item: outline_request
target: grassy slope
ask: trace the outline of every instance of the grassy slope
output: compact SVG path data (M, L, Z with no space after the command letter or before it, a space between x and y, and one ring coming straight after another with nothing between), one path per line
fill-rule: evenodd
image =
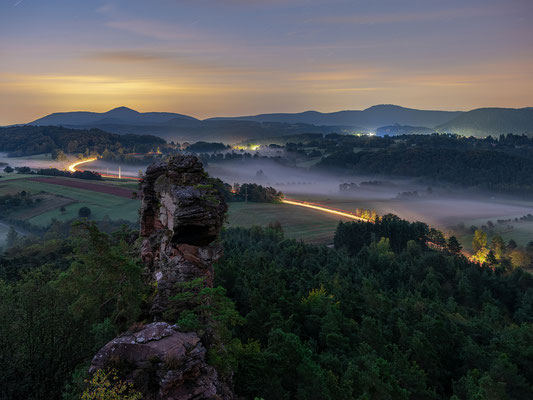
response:
M111 219L125 219L131 221L136 221L138 217L139 201L97 192L44 183L25 180L6 180L1 182L0 194L6 193L19 192L22 190L35 194L41 192L49 193L59 197L63 197L75 201L66 206L66 213L60 213L59 208L65 203L64 199L56 202L55 206L48 204L48 208L41 214L29 218L29 222L33 224L43 226L49 224L52 218L60 220L68 220L76 217L80 207L86 206L90 208L94 219L101 219L108 215ZM22 219L24 219L24 214L19 212L16 214Z
M333 235L339 221L340 217L332 215L325 214L321 212L284 204L256 203L230 203L228 218L229 226L237 226L250 227L256 225L264 226L273 221L280 221L287 238L293 238L302 239L308 242L321 243L331 243Z

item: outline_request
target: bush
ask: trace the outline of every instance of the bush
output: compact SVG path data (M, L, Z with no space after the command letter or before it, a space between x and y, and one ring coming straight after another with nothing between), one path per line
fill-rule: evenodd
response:
M78 214L80 218L87 218L91 215L91 211L90 208L84 206L79 209Z

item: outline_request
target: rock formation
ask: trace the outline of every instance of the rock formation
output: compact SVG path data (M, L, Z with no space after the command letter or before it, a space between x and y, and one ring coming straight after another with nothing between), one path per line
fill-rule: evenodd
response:
M168 300L175 292L177 283L191 281L197 278L206 279L206 284L212 286L213 282L213 264L222 254L221 246L213 242L219 235L227 208L224 198L217 189L213 187L197 158L193 156L178 156L166 162L155 163L148 168L142 183L141 234L143 239L141 256L152 279L157 285L157 293L153 303L151 313L156 320L161 318L161 314L168 308Z
M153 323L134 328L116 338L101 349L92 360L90 373L102 368L120 367L123 379L133 382L136 388L142 391L144 399L233 399L233 395L225 382L220 379L215 369L206 363L206 348L196 333L181 331L179 326L162 321L164 312L168 309L172 297L178 292L177 284L201 278L210 287L213 283L213 264L222 254L221 246L216 241L223 223L227 206L222 196L209 179L198 159L193 156L176 156L166 161L153 164L147 170L142 183L141 230L142 243L141 257L145 265L147 275L155 291L150 312Z
M116 368L123 379L133 382L138 390L142 390L144 400L167 399L178 400L201 399L232 399L232 395L226 385L219 380L216 370L205 362L206 350L196 334L180 332L177 326L162 322L156 322L144 326L137 331L133 329L119 336L102 348L92 360L89 372L93 373L102 368Z

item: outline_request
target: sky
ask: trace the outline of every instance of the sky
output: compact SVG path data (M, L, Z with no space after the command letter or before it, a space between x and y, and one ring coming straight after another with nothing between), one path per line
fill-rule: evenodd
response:
M393 104L422 109L467 110L480 107L533 107L533 0L121 0L109 1L87 0L0 0L0 125L29 122L50 113L81 110L102 112L122 105L141 111L169 111L191 115L199 118L313 110L328 112L349 109L363 109L376 104Z

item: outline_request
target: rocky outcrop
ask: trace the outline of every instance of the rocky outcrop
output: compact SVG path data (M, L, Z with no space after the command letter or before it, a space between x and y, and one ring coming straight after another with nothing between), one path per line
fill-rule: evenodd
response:
M92 361L89 372L93 373L100 368L115 368L122 378L135 383L136 388L142 391L144 400L167 399L177 400L202 399L231 399L232 396L226 385L220 382L216 370L205 362L206 350L196 334L180 332L176 325L171 325L165 322L155 322L138 329L126 332L113 340L100 350Z
M142 184L141 233L143 239L141 256L152 279L157 284L157 292L152 305L151 313L156 320L161 319L163 313L168 307L168 298L174 295L178 283L191 281L198 278L205 279L206 284L212 286L213 282L213 264L222 254L221 246L214 242L219 235L227 208L224 198L213 186L197 158L193 156L178 156L166 162L155 163L148 168Z
M182 331L179 326L162 321L172 301L172 297L179 292L179 284L199 279L207 286L213 286L213 264L222 254L222 248L216 241L223 223L227 207L223 197L209 179L198 159L193 156L176 156L166 161L153 164L147 170L142 182L141 231L142 242L141 257L145 265L146 274L154 290L150 313L152 323L132 329L116 338L101 349L92 360L90 372L105 368L116 368L123 379L133 382L135 387L143 393L143 398L148 400L165 399L181 400L196 399L216 399L229 400L234 398L226 382L219 377L216 370L206 363L206 348L196 333Z

